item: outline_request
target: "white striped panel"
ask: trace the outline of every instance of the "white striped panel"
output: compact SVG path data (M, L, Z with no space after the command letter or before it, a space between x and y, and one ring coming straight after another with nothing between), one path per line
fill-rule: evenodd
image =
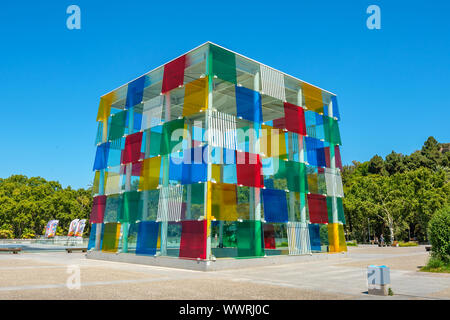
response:
M161 122L163 102L163 96L158 96L145 102L143 108L143 113L141 127L143 130L159 125Z
M326 182L327 194L328 196L337 197L344 197L343 189L342 180L340 173L337 169L327 168L325 168L325 178Z
M217 147L225 148L235 150L236 148L236 118L235 116L216 111L210 111L208 118L208 141L209 145Z
M286 101L285 92L284 75L277 71L263 65L260 65L261 74L262 88L262 93L273 97L278 99L282 101Z
M172 186L162 187L160 190L157 217L157 221L181 221L182 202L183 186L181 185L177 185L176 186Z
M289 255L298 255L307 254L311 253L310 241L309 236L309 229L305 223L295 222L289 222L287 226L287 230L289 251Z

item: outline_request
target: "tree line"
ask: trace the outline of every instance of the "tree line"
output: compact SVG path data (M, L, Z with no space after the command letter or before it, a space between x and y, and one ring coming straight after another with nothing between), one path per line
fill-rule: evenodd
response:
M440 143L430 136L421 149L409 155L392 152L384 158L377 155L363 163L354 161L352 165L344 166L342 173L345 196L343 200L345 214L347 223L345 227L347 239L365 242L383 233L386 240L407 240L414 238L419 241L428 241L427 229L429 221L435 212L450 203L450 144ZM47 222L52 219L59 219L58 235L66 235L71 221L75 219L89 219L92 203L92 188L75 190L70 187L63 188L59 182L46 180L40 177L27 177L23 175L13 175L8 178L0 180L0 238L32 238L43 234ZM89 233L89 224L86 224L85 234Z
M34 238L35 236L44 234L46 225L49 220L54 219L60 220L57 230L57 235L67 235L70 222L74 219L89 219L92 203L92 189L82 189L75 190L70 187L63 188L59 182L53 181L47 181L43 178L39 177L33 177L29 178L23 175L13 175L5 179L0 179L0 238ZM85 235L89 233L89 224L86 224Z
M427 232L428 224L433 214L450 203L450 171L449 167L450 159L450 143L439 143L434 137L428 137L421 149L409 155L404 155L393 151L384 159L376 154L370 160L362 163L354 161L352 165L344 166L342 174L345 194L343 201L347 223L345 227L348 238L362 243L382 234L389 241L406 241L412 239L422 242L429 240Z

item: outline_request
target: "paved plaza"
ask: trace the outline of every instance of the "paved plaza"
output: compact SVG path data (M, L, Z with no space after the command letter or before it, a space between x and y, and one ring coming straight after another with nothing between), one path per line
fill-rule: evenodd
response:
M0 253L0 299L221 299L409 299L450 299L450 274L442 274L418 272L418 267L425 265L428 258L428 253L423 246L406 248L385 248L363 246L349 248L348 254L339 259L333 259L231 270L204 272L85 259L85 253L48 252L23 252L19 254ZM391 283L395 296L389 297L367 296L367 266L372 264L385 265L391 267ZM79 267L81 283L80 289L69 289L66 284L71 270Z

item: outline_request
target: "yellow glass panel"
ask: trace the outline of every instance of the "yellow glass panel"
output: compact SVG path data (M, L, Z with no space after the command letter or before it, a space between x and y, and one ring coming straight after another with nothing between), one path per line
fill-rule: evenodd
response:
M308 190L310 193L319 194L318 185L318 175L317 173L313 173L311 174L307 174L308 188Z
M216 181L217 182L222 182L221 175L221 168L222 166L218 164L213 164L211 165L212 175L212 179Z
M137 187L141 190L156 190L159 184L160 177L161 157L154 157L152 158L144 159L142 164L141 175L139 181L139 187Z
M106 95L100 98L100 102L96 121L102 121L107 120L110 114L111 107L112 103L115 99L115 92L111 92Z
M236 194L236 185L232 184L213 183L211 185L212 211L212 215L216 220L225 221L237 221L237 210L236 205L237 201Z
M208 77L198 79L186 84L185 89L185 94L184 101L182 117L187 116L200 112L200 110L207 110L208 92Z
M338 223L329 223L328 226L329 249L329 252L338 252L347 251L347 249L344 232L343 227L343 225Z
M117 194L121 192L121 175L118 173L114 173L112 172L108 174L108 175L105 179L106 181L105 194L109 195L110 194Z
M303 83L302 87L302 91L305 104L308 109L319 113L323 113L323 106L322 93L320 89L309 84L305 83Z
M284 131L277 129L271 127L266 125L262 125L261 128L260 149L262 153L263 153L265 157L270 157L281 156L287 154L286 147Z

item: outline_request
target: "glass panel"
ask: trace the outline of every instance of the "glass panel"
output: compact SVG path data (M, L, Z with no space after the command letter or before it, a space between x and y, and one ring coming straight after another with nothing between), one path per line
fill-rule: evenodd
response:
M120 195L112 195L107 197L105 210L104 217L104 221L105 223L109 223L118 222L118 219L121 214L122 206L122 195L118 194Z
M157 246L159 233L159 227L160 223L153 221L142 221L138 224L139 226L136 248L136 254L143 255L155 255L157 250Z
M157 188L160 183L161 158L162 157L154 157L152 158L144 159L142 162L142 166L141 173L139 181L139 190L152 190Z
M129 83L127 89L126 104L126 108L130 108L142 102L144 90L145 80L146 82L146 77L145 75Z
M123 223L127 222L128 223L136 223L136 221L140 221L142 218L142 205L143 207L141 196L141 192L135 191L129 192L124 192L122 196L123 196L123 207L120 213L119 222Z
M310 221L312 223L328 223L328 218L327 203L326 196L315 194L308 194L307 197L309 213Z
M236 185L230 184L215 183L211 184L212 204L212 215L216 220L227 221L237 221L237 210L236 206L237 202L236 195L237 194Z
M262 123L261 95L257 92L247 88L243 87L236 86L235 91L237 111L237 117L243 119L258 123Z
M103 223L104 213L105 213L106 201L106 196L105 197L104 195L95 197L94 196L92 209L90 217L90 222L95 224L96 223Z
M246 152L239 152L238 150L236 159L237 161L236 167L237 169L237 181L239 185L257 187L264 187L262 172L262 166L259 154L255 154Z
M184 72L186 64L186 55L184 55L164 65L164 73L162 87L162 93L164 93L178 87L183 85L184 79Z
M322 91L318 88L309 84L303 82L302 87L302 91L303 97L305 104L308 109L319 113L323 113L323 106L324 104L322 100Z
M104 229L102 245L102 251L111 252L117 252L119 241L120 231L120 227L121 227L120 223L105 223L104 225Z
M108 140L110 141L113 140L118 139L124 136L125 132L127 116L128 111L125 110L114 114L111 117L109 128Z
M281 190L265 189L261 189L262 194L264 206L264 220L267 222L288 222L288 213L286 197L286 192Z
M107 166L110 144L111 143L107 142L97 146L96 154L95 159L93 170L101 170L106 168Z
M238 252L238 257L251 257L264 256L263 239L261 221L250 220L252 221L243 221L237 223L237 233L236 233Z
M207 109L208 101L208 77L198 79L186 84L185 88L185 92L182 117L196 114Z
M212 58L211 70L213 75L223 80L236 84L236 63L235 54L227 50L221 48L214 45L210 45L210 55Z
M202 259L206 259L206 240L207 220L201 221L182 221L182 230L180 246L180 250L179 257L182 258Z
M285 117L286 129L291 132L294 132L302 135L306 135L305 119L304 112L303 108L297 106L286 102L284 104Z

